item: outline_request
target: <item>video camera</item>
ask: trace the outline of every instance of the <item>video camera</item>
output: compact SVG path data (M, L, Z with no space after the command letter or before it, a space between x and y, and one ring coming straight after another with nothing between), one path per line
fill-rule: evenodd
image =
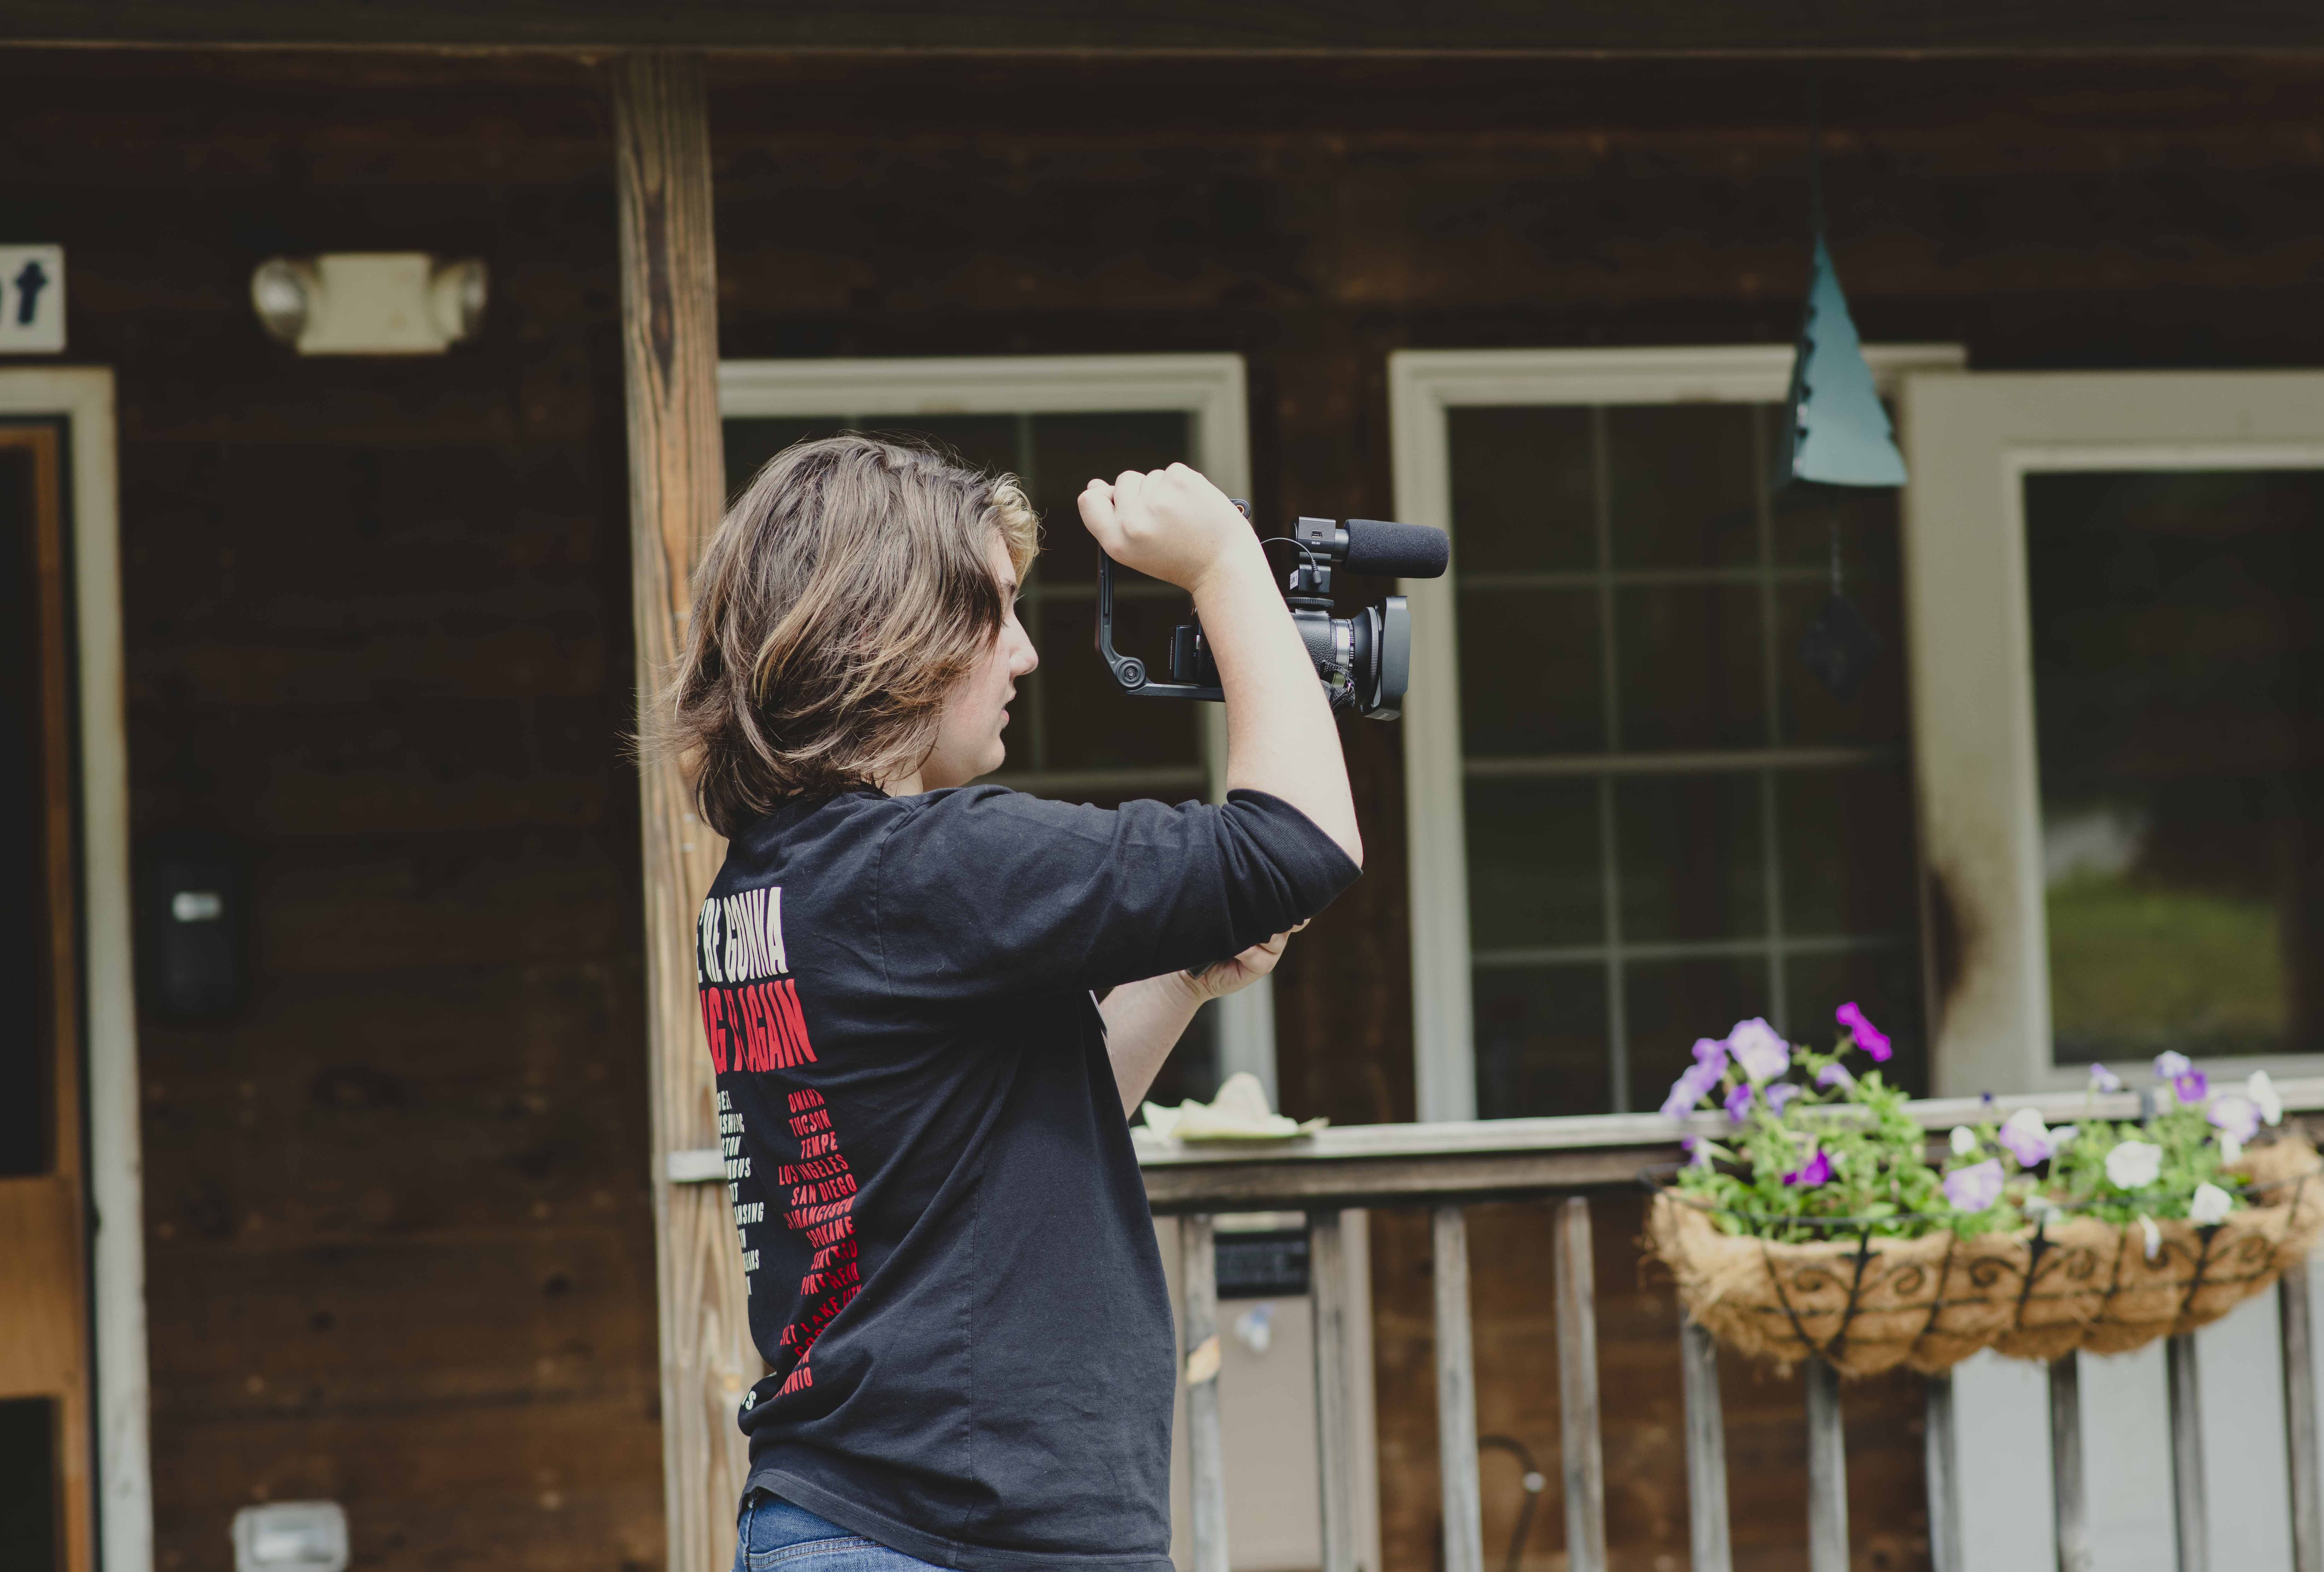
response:
M1344 521L1301 517L1289 536L1268 538L1261 544L1296 547L1300 561L1286 577L1284 596L1332 707L1381 719L1397 719L1409 677L1411 627L1406 597L1393 595L1346 619L1333 616L1333 571L1339 567L1356 572L1407 578L1436 578L1446 570L1450 542L1444 532L1431 527L1362 519ZM1112 560L1101 552L1098 583L1098 647L1123 691L1132 697L1221 701L1224 698L1216 667L1198 620L1176 626L1171 640L1168 682L1153 682L1142 660L1117 652L1112 641ZM1232 499L1247 519L1251 515L1248 502Z

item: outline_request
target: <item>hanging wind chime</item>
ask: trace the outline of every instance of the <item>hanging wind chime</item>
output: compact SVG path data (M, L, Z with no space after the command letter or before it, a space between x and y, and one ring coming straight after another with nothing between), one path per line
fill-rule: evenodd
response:
M1812 96L1810 170L1812 249L1812 271L1787 400L1789 446L1786 487L1898 487L1906 480L1905 467L1833 266L1826 241L1821 177L1821 132ZM1801 656L1814 675L1840 699L1851 699L1883 648L1880 640L1845 596L1837 511L1831 516L1831 587L1829 596L1801 641Z

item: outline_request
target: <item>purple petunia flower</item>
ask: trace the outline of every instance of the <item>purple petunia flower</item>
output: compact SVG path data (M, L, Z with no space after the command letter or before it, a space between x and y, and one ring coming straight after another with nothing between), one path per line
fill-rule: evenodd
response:
M2101 1063L2093 1063L2089 1068L2089 1077L2095 1089L2101 1092L2114 1093L2123 1091L2123 1084L2119 1077Z
M1820 1146L1801 1168L1783 1175L1783 1182L1787 1186L1812 1187L1829 1182L1832 1176L1832 1168L1828 1155Z
M2233 1136L2237 1142L2248 1142L2255 1136L2262 1124L2263 1114L2260 1105L2253 1099L2239 1094L2228 1094L2218 1098L2208 1111L2208 1122Z
M1744 1122L1754 1096L1754 1087L1748 1082L1740 1082L1731 1090L1723 1102L1731 1122L1738 1124Z
M1819 1086L1850 1090L1856 1084L1856 1077L1838 1062L1825 1067L1817 1073L1816 1081Z
M1943 1191L1949 1202L1957 1209L1966 1212L1982 1212L1993 1207L1999 1197L2004 1185L2003 1170L1998 1159L1989 1159L1947 1174L1942 1182Z
M2191 1069L2173 1078L2172 1083L2174 1093L2180 1102L2190 1105L2201 1103L2208 1096L2208 1077L2201 1069Z
M1715 1074L1723 1069L1729 1057L1728 1045L1724 1040L1703 1038L1696 1040L1692 1048L1692 1054L1697 1065L1708 1068Z
M1780 1114L1784 1105L1800 1093L1802 1088L1794 1083L1783 1082L1769 1086L1766 1090L1766 1097L1772 1112Z
M1762 1018L1753 1018L1736 1023L1727 1040L1727 1047L1751 1083L1763 1083L1783 1074L1790 1064L1790 1044Z
M2024 1108L2015 1113L2001 1126L1997 1133L1998 1142L2010 1151L2021 1168L2032 1168L2049 1159L2056 1149L2053 1139L2035 1109Z
M2192 1068L2190 1060L2183 1055L2175 1051L2167 1051L2156 1057L2153 1062L2153 1072L2157 1080L2172 1080L2186 1074Z
M1695 1108L1703 1097L1716 1087L1720 1074L1717 1068L1698 1063L1690 1067L1675 1080L1660 1111L1667 1117L1682 1117Z
M1873 1026L1855 1002L1850 1001L1840 1006L1835 1013L1837 1022L1849 1030L1856 1044L1877 1062L1886 1062L1894 1055L1891 1039Z

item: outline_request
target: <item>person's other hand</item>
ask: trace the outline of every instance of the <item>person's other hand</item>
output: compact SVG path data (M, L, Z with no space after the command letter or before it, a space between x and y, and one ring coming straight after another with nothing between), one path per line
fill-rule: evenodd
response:
M1195 592L1205 576L1244 547L1256 549L1256 536L1233 504L1204 476L1183 463L1151 472L1125 471L1111 483L1093 478L1078 498L1080 515L1102 550L1117 563Z
M1274 971L1291 934L1307 926L1304 921L1288 932L1275 934L1259 945L1250 948L1231 959L1185 974L1194 991L1205 1002L1234 993Z

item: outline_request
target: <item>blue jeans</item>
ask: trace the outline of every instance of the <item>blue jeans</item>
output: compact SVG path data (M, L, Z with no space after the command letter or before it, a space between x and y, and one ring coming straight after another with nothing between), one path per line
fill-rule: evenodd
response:
M937 1572L931 1565L846 1530L798 1506L758 1488L746 1493L739 1515L737 1549L733 1572Z

